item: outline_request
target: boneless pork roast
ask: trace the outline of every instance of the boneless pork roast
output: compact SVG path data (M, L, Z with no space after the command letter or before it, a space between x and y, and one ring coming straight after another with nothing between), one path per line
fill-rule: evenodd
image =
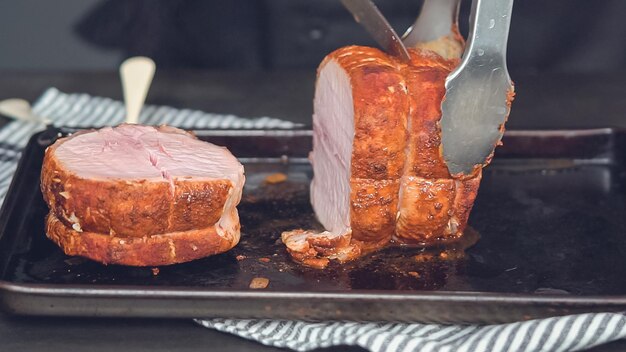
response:
M227 149L198 140L191 134L177 128L122 125L114 128L109 127L75 134L59 140L46 150L41 177L41 189L50 211L46 221L46 235L55 242L69 255L79 255L104 263L144 266L163 265L188 261L229 250L239 242L240 226L236 206L240 200L244 182L244 168Z
M462 236L479 187L482 164L469 175L450 175L442 155L440 121L446 77L457 64L462 42L455 37L444 43L435 43L439 51L427 46L410 50L411 62L402 62L374 48L355 46L341 48L328 55L319 66L314 100L312 165L314 176L311 186L311 202L317 218L326 231L299 229L282 233L282 239L293 259L308 266L324 269L332 259L342 263L390 245L408 245L425 246L456 241ZM239 243L240 227L236 205L240 202L244 181L243 167L228 150L196 139L193 135L177 128L122 125L117 127L83 132L59 140L46 150L40 185L50 210L47 220L47 235L69 255L79 255L105 263L145 266L179 263L227 251Z
M426 246L457 240L463 233L481 180L481 168L477 167L472 175L450 175L442 156L439 121L441 117L441 104L445 94L445 78L458 63L458 59L447 59L429 50L421 49L410 49L411 62L404 63L374 48L358 46L349 46L337 50L326 57L319 67L315 93L313 124L314 131L313 148L310 158L314 171L314 178L311 187L311 202L317 218L327 231L321 233L307 230L296 230L283 233L282 239L293 258L307 265L320 268L325 267L333 259L343 263L391 244Z

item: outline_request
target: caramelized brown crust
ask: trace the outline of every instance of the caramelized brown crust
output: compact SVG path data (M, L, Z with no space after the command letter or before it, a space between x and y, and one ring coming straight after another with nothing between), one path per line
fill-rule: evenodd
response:
M397 204L398 181L404 168L407 131L406 127L409 103L404 79L397 69L395 61L380 50L368 47L350 46L339 49L327 56L320 68L330 60L336 61L346 72L350 79L352 87L355 132L351 166L351 200L352 238L364 241L375 240L379 242L381 237L389 239L393 236Z
M480 170L473 176L468 177L464 180L455 179L449 172L442 154L441 143L441 130L439 124L441 117L441 104L445 94L445 79L457 63L457 60L444 60L428 51L420 50L411 50L412 60L409 65L403 66L402 70L406 78L410 99L410 111L408 123L409 137L407 149L407 158L399 196L400 211L394 239L399 242L409 244L429 245L460 237L464 229L480 183Z
M401 176L405 159L405 152L407 131L406 126L408 106L408 100L405 81L401 74L397 69L396 62L386 54L375 48L356 46L349 46L337 50L327 56L320 66L320 71L330 59L336 61L346 72L351 80L353 97L355 133L351 167L351 178L382 180L395 180Z
M68 255L85 257L106 264L117 264L135 266L159 266L185 262L224 252L232 248L234 238L239 236L239 226L229 230L224 231L219 235L214 225L201 229L177 232L160 235L129 238L123 238L92 232L80 232L68 227L51 212L46 219L46 233L49 238L62 248L64 252Z
M393 180L392 181L386 180L379 181L368 179L352 179L350 183L351 198L351 211L350 215L352 232L352 237L356 240L368 243L370 242L385 243L389 241L395 230L396 216L398 209L398 202L399 180Z
M447 232L447 227L450 216L454 211L454 206L453 202L455 193L455 184L453 179L426 179L419 177L404 177L401 184L402 192L400 199L400 209L398 221L396 227L396 236L404 242L427 243L429 239L443 235Z
M477 194L481 176L480 171L475 177L464 180L446 179L427 179L419 177L406 177L402 179L400 198L400 210L394 240L399 243L427 246L460 237L465 229L470 212Z
M455 212L453 216L453 220L460 228L457 230L460 232L464 231L472 208L478 192L482 175L482 170L479 170L476 176L472 178L463 180L455 180L456 193L454 202Z
M454 66L455 61L447 61L426 51L411 50L412 63L401 68L406 79L410 100L410 107L408 119L408 127L409 135L404 176L418 176L429 179L438 178L451 178L441 151L441 130L439 124L441 117L441 103L445 94L445 79Z
M60 140L46 150L41 174L41 189L45 200L58 219L66 225L77 230L107 234L124 237L141 237L173 232L211 227L220 219L227 199L234 185L230 180L222 179L197 181L192 179L174 179L173 186L166 180L132 180L88 179L80 178L67 169L55 156L55 150L66 140Z

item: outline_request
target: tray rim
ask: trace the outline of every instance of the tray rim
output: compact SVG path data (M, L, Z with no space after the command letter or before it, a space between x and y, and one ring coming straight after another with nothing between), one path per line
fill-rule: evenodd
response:
M190 303L207 304L218 301L267 300L282 300L349 303L383 301L409 303L504 304L512 308L533 305L561 308L591 309L595 307L604 307L611 311L626 311L626 294L618 295L581 295L520 293L465 291L415 291L353 290L349 292L319 291L313 292L270 290L260 291L209 289L185 286L98 285L27 283L18 283L0 278L0 309L8 313L24 315L68 315L62 312L37 312L15 306L8 297L12 295L24 295L28 297L71 298L95 299L106 298L122 301L143 299L190 300ZM556 136L574 137L578 136L624 134L626 129L611 127L599 127L601 128L521 130L506 131L508 135L545 137ZM23 177L14 177L23 174L27 158L32 156L28 154L30 143L38 144L37 138L52 128L47 129L32 135L20 159L0 211L0 237L4 236L10 202L15 202L16 194L13 190L25 181ZM204 136L277 136L312 135L312 130L305 128L294 130L193 130ZM150 314L123 314L112 312L97 312L97 306L93 312L79 314L79 316L128 316L132 317L151 316ZM54 127L52 131L62 131Z
M90 285L75 284L70 285L26 283L15 283L8 281L0 280L0 289L9 292L33 294L38 295L57 294L70 295L79 294L94 297L103 296L135 297L144 296L149 298L160 297L185 298L189 297L212 298L256 298L260 299L271 298L300 299L363 300L378 299L397 300L424 300L450 302L449 295L457 302L474 302L480 300L490 302L520 303L524 304L541 303L580 304L586 305L609 304L622 305L626 306L626 295L584 295L548 294L495 293L476 291L426 291L404 290L389 291L381 290L352 290L348 292L321 291L311 292L302 292L275 290L256 291L188 288L181 286L102 285L95 288Z
M7 314L29 316L121 317L134 318L197 318L201 317L243 319L265 319L319 321L378 321L469 324L497 324L575 314L609 312L622 314L626 309L626 296L594 296L542 295L450 291L444 292L390 292L380 291L343 293L335 292L229 291L224 290L182 289L175 287L166 287L158 289L133 286L90 288L85 285L56 285L62 288L47 288L40 284L14 284L0 281L0 308ZM378 314L351 311L363 305L374 306ZM272 305L287 308L273 312ZM331 307L335 313L327 313L323 307Z

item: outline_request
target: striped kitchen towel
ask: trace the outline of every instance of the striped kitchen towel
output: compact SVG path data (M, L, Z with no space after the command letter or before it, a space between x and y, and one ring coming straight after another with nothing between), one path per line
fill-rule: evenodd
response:
M490 326L380 323L332 322L315 323L295 321L245 320L221 319L196 319L197 323L206 327L233 334L271 346L306 351L324 347L349 345L360 346L371 351L568 351L581 350L626 337L626 314L598 313L569 316ZM124 112L122 103L110 99L95 97L84 94L66 94L50 87L33 106L34 114L50 121L58 126L92 127L120 124L123 120ZM146 106L141 115L140 122L148 124L168 124L188 129L199 128L277 128L286 129L300 126L291 122L265 117L253 119L247 119L229 115L222 115L184 109L180 110L168 107ZM44 129L44 125L36 122L12 121L0 130L0 202L3 200L23 148L31 134Z
M201 325L260 342L267 345L301 351L306 351L333 346L359 346L372 352L394 352L425 351L434 352L517 351L577 351L620 339L626 338L626 315L614 313L593 313L487 326L422 324L334 322L315 323L291 321L249 320L215 319L195 320Z

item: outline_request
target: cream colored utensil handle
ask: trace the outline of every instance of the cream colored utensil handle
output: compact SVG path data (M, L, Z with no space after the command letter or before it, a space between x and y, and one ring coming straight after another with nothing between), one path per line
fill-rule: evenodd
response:
M134 124L138 123L140 113L144 103L151 83L153 78L156 67L154 61L146 57L133 57L124 61L120 67L120 73L122 82L126 112L126 123L130 123Z
M0 102L0 114L17 120L29 121L42 123L47 124L49 121L33 114L31 107L29 102L23 99L7 99Z

